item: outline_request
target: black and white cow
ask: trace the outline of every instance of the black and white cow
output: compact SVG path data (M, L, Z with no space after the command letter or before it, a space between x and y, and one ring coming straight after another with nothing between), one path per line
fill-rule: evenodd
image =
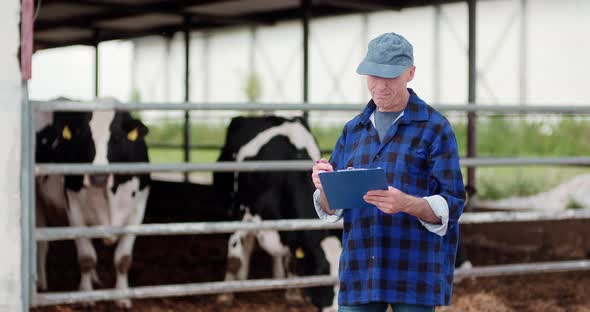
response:
M218 197L230 210L233 219L248 221L280 219L317 219L312 199L314 187L309 178L309 173L301 171L278 172L214 173L214 184ZM321 243L328 235L328 231L258 231L254 232L238 231L229 237L226 280L242 280L247 278L250 262L250 258L255 242L273 257L273 275L277 278L292 274L303 275L313 275L330 274L330 264L327 259ZM289 119L273 116L264 117L237 117L231 121L219 161L280 160L299 160L320 159L319 149L305 122L301 118ZM313 304L319 308L332 305L334 294L333 287L316 287L306 289L306 293ZM219 302L228 303L234 298L231 294L225 294L218 297ZM288 290L286 294L289 300L294 299L293 290Z
M67 224L74 226L93 226L98 225L113 226L136 225L142 222L150 188L150 174L130 175L108 174L106 175L89 175L41 176L36 178L37 192L37 202L36 213L39 226L47 226ZM41 121L36 141L36 162L104 164L127 162L148 162L148 152L144 138L148 131L147 127L139 120L134 118L127 112L110 111L89 112L54 112ZM128 273L132 260L132 251L135 240L135 235L122 235L118 237L108 237L103 240L105 244L110 245L117 243L114 256L114 265L117 271L116 288L121 289L128 288ZM90 239L79 238L75 240L81 274L79 290L93 290L93 281L98 281L95 269L97 261L97 255ZM38 246L38 285L40 289L47 289L45 263L48 247L47 242L41 242ZM131 307L131 300L120 300L115 303L120 307L127 308Z

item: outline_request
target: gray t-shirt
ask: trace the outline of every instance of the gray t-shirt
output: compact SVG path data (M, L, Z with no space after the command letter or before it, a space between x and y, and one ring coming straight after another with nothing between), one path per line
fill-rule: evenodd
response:
M403 111L395 112L382 112L376 109L374 113L375 127L378 133L380 141L383 141L386 135L388 130L401 113Z

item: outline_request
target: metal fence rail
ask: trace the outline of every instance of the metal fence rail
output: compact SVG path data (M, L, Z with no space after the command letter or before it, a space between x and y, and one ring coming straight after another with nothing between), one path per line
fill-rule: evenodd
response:
M114 109L121 110L217 110L254 111L273 111L277 110L284 111L359 111L366 105L348 104L316 104L312 103L304 104L299 103L295 104L260 103L119 103L115 102L109 103L97 102L51 101L30 101L35 110L46 111L78 111L101 110L110 110ZM440 105L431 105L440 111L482 112L489 113L521 114L525 113L532 114L562 114L566 115L575 114L590 114L590 105L570 105L556 106L534 105L469 105L438 104Z
M38 293L33 306L42 306L77 303L81 302L113 300L128 298L132 299L155 298L212 294L235 292L250 292L255 291L335 285L339 282L336 276L321 275L319 276L302 277L283 279L268 279L237 281L215 282L137 287L123 290L117 290L113 289L77 292L47 293ZM550 273L574 271L590 270L590 260L571 261L516 264L475 267L468 269L457 269L454 274L456 278L502 276L518 274Z
M106 237L114 235L129 234L134 234L139 236L154 235L174 235L207 234L232 233L239 230L253 231L264 230L291 231L304 230L335 229L343 228L341 222L335 223L326 223L318 219L294 219L292 220L269 220L257 222L232 221L224 222L210 222L176 223L148 224L118 227L99 226L87 227L54 227L38 228L35 236L36 240L45 241L65 240L74 239L79 237L88 238L93 238Z
M457 269L454 274L455 278L474 277L481 277L504 276L520 274L549 273L553 273L573 271L590 270L590 260L574 260L570 261L550 262L543 262L520 264L497 265L489 266L475 267L468 269Z
M213 171L222 172L247 171L298 171L311 169L314 162L309 159L304 161L258 161L236 162L193 163L164 163L160 164L154 163L120 163L104 165L80 164L44 164L35 166L35 175L58 174L90 174L113 173L126 173L165 172L191 172L202 171L209 172Z
M86 238L97 238L125 234L132 234L140 236L153 235L183 235L231 233L241 230L250 231L266 230L289 231L326 229L342 229L342 222L327 223L317 219L292 219L290 220L268 220L257 222L245 222L241 221L221 222L168 223L158 224L147 224L119 227L98 226L88 227L54 227L38 228L34 237L38 241L70 240L81 237ZM590 209L570 210L549 212L541 211L488 212L482 213L464 213L460 219L460 224L475 224L501 222L555 221L573 219L590 219Z
M93 301L99 301L123 299L156 298L179 296L201 295L236 292L251 292L256 291L308 287L333 285L338 283L338 278L333 276L325 275L302 277L282 279L266 279L237 281L197 283L153 286L148 286L125 289L115 289L75 292L51 293L38 293L34 305L37 306L43 306Z
M298 161L257 161L235 162L191 163L116 163L105 165L79 164L72 163L68 164L39 164L35 166L35 175L60 174L91 174L114 173L133 173L156 172L192 172L201 171L212 172L257 171L294 171L309 170L313 164L313 161ZM543 158L539 157L523 158L464 158L459 161L462 166L489 166L560 165L583 166L590 166L590 157L569 157Z

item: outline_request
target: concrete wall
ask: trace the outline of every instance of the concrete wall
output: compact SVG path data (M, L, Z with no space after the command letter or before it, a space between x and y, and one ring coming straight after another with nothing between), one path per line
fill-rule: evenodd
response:
M20 8L20 0L5 0L0 2L0 37L2 41L0 52L0 140L2 144L0 151L0 251L2 255L0 259L0 311L22 311L21 274L21 208L20 185L21 150L21 80L18 60Z

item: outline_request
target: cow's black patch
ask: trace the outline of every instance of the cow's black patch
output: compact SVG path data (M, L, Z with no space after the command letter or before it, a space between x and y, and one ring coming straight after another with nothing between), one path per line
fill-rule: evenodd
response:
M110 137L108 143L108 149L107 158L109 163L124 162L149 162L148 149L145 141L145 137L148 132L148 128L139 120L134 118L127 112L116 112L110 127ZM138 177L140 181L140 191L150 184L150 176L147 174L129 175L115 174L112 191L116 193L118 186L128 181L134 177ZM131 131L137 131L137 136L131 140L128 136Z

